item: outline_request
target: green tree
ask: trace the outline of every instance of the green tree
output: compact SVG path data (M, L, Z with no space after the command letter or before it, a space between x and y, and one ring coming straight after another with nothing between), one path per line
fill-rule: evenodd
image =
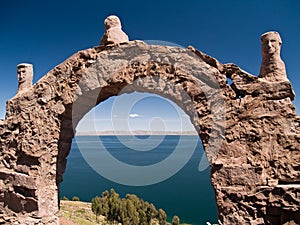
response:
M158 212L154 205L151 203L145 202L147 203L146 208L147 206L146 212L147 220L147 224L151 224L151 223L153 219L157 219L158 217Z
M98 224L98 216L101 215L102 211L101 202L101 198L97 196L96 197L92 199L91 203L92 203L91 205L92 211L96 216L96 221Z
M179 217L175 215L172 220L172 225L180 225L180 218Z
M166 225L166 221L167 215L163 209L157 210L154 205L147 202L133 194L127 194L125 198L121 199L114 189L109 190L111 191L103 191L101 198L97 196L92 199L92 211L96 214L96 219L98 222L98 216L102 215L106 216L107 220L114 223L116 222L121 223L124 225L148 225L155 221L158 221L160 225Z
M165 211L161 209L159 209L158 212L158 216L159 224L162 225L166 225L166 223L167 215Z
M109 197L109 193L106 189L103 193L102 191L102 198L108 198Z
M140 198L133 194L127 194L126 196L126 200L132 203L135 208L137 212L138 216L139 225L148 225L151 219L149 220L148 221L147 212L147 206L150 204L147 202L145 202Z
M112 189L111 188L108 198L108 203L109 211L107 216L109 221L116 221L121 222L120 211L120 207L121 203L119 198L119 194L114 191L116 190Z
M102 195L101 200L100 198L101 211L102 209L101 215L105 216L106 217L107 217L110 210L109 209L108 201L109 193L107 190L103 192Z
M127 224L124 223L124 225L140 225L139 214L139 212L138 212L136 207L132 201L127 199L125 200L125 204L126 208L125 206L126 214L125 212L126 217L126 221L130 223Z

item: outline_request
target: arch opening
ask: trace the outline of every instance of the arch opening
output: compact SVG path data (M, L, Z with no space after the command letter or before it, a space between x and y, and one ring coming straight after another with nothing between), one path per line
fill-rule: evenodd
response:
M63 173L66 167L66 158L69 153L73 138L75 133L74 129L86 113L99 104L113 96L117 96L136 92L156 94L173 102L184 111L189 118L202 142L205 149L207 158L204 155L199 163L198 170L203 171L209 167L209 164L217 154L223 140L224 135L224 115L225 107L224 98L220 89L220 83L226 86L226 76L219 73L217 69L210 67L200 58L190 51L179 48L169 47L162 49L158 46L154 46L148 47L143 44L137 43L138 47L124 46L126 60L124 61L124 55L118 54L105 55L101 57L101 61L94 60L95 63L86 65L87 67L83 72L79 69L76 70L73 80L78 80L76 88L72 91L73 95L72 99L69 104L65 106L65 111L61 118L61 122L57 164L56 183L58 187L61 182ZM156 177L155 181L147 182L142 175L130 183L122 176L115 176L114 179L121 183L134 186L151 185L163 181L167 175L169 178L182 168L182 164L185 164L193 154L191 150L184 158L183 162L176 162L177 169L172 173L166 175L158 171L168 171L166 166L176 158L176 154L171 154L171 157L167 157L165 162L161 162L156 165ZM123 163L116 163L121 171L134 172L134 166L129 168ZM144 174L153 170L153 166L144 167ZM107 161L112 160L110 154L102 155ZM85 60L89 61L86 54L79 54L80 58L83 55ZM108 170L106 173L113 176L112 172ZM176 56L184 52L180 57ZM198 142L194 142L195 147ZM136 183L137 180L142 183ZM92 164L96 162L88 162Z
M86 202L96 195L100 195L105 189L113 188L124 197L126 193L133 193L150 202L154 202L156 206L163 208L167 211L168 216L179 215L183 222L189 222L195 224L202 224L207 221L216 222L216 209L213 190L211 185L209 167L202 171L198 170L202 158L206 158L201 141L187 114L172 101L158 95L138 92L124 93L115 97L111 97L101 102L90 110L78 124L68 160L60 195L70 198L75 195ZM137 182L138 177L123 171L122 177L126 177L127 184L122 180L117 181L115 177L108 177L113 174L104 174L92 165L88 164L90 160L98 157L89 151L96 151L96 148L106 151L115 158L127 164L137 166L137 172L148 179ZM182 158L186 152L189 157L183 163L182 167L171 176L149 184L150 176L157 176L157 172L153 170L144 174L140 167L156 164L164 160L174 153L174 148L180 148L175 159ZM98 158L99 162L110 168L111 173L122 173L122 169L118 170L112 163ZM177 162L168 161L167 169L173 170ZM74 174L80 177L80 173L84 174L79 182L73 179ZM78 164L83 165L83 172L78 168ZM120 125L126 119L127 127ZM160 121L155 121L151 119L160 117ZM110 120L108 125L104 119ZM99 125L95 124L101 118ZM162 127L160 122L165 122ZM78 187L77 193L74 187ZM191 151L186 150L191 147ZM168 119L172 121L164 121Z

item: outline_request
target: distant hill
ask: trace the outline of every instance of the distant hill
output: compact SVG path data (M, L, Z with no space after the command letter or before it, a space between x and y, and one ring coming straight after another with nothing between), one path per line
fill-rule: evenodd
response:
M83 132L76 132L76 136L97 136L118 135L197 135L197 133L194 129L194 131L150 131L144 130L126 131L113 131L109 130L111 131L107 131L89 132L91 131Z

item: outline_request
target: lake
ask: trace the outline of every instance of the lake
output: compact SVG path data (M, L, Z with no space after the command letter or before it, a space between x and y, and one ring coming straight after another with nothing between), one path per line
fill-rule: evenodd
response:
M89 201L97 195L100 196L103 191L113 188L123 197L128 193L132 193L149 202L153 203L157 209L161 208L165 210L169 220L175 215L179 216L182 223L188 223L196 225L201 225L208 221L212 223L217 223L217 213L213 190L210 183L209 168L199 172L199 163L204 153L201 141L198 136L177 135L157 136L142 136L78 136L74 138L68 159L67 166L60 188L60 193L61 199L64 195L70 199L74 196L78 196L81 201ZM116 162L122 162L117 165Z

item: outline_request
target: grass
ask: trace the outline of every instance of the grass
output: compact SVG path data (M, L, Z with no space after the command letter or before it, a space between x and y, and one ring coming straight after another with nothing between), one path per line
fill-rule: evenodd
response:
M104 217L100 216L98 217L99 221L99 223L96 222L96 218L94 213L92 212L91 207L91 203L77 201L73 201L61 200L60 203L60 209L59 216L67 219L72 221L78 225L97 225L101 224L102 225L106 224L105 219Z

